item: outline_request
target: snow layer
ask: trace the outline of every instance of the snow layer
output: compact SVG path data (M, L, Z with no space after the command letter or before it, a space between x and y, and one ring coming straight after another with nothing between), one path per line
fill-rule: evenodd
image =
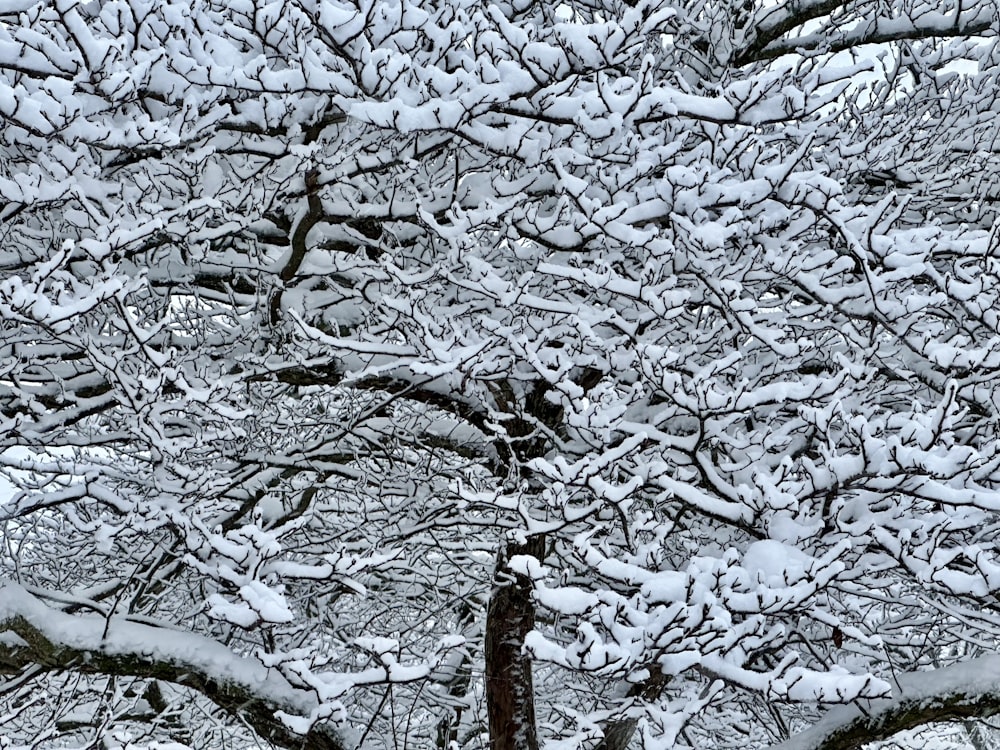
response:
M937 703L951 699L968 701L990 694L1000 697L1000 654L990 654L972 660L933 670L908 673L900 676L896 682L892 698L884 700L863 701L861 705L843 706L830 711L818 722L807 730L772 748L772 750L818 750L830 735L847 727L864 715L866 724L875 727L881 726L896 712L915 703Z
M112 618L108 620L102 617L87 615L69 615L49 607L17 584L5 584L0 589L0 629L17 618L25 620L51 643L77 650L113 656L132 657L184 667L219 683L233 685L286 710L307 713L315 707L315 701L309 694L294 688L279 674L256 659L237 655L213 639L189 632L183 632ZM4 639L0 645L17 648L18 644Z

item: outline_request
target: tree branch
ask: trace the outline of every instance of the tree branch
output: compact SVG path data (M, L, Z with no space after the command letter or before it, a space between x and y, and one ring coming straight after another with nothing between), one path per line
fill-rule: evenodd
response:
M944 28L944 17L939 14L935 14L929 21L923 18L906 26L895 23L879 24L877 20L839 36L832 36L828 34L817 34L779 41L760 51L755 59L761 61L771 59L800 50L811 51L821 49L829 53L836 53L867 44L881 44L896 41L948 37L946 38L973 36L987 33L993 26L993 21L989 18L968 22L956 27Z
M772 750L855 750L867 744L885 740L897 733L932 723L988 717L1000 713L1000 654L992 654L944 668L901 675L898 681L899 686L891 699L873 702L862 709L855 706L845 706L832 710L811 728L772 748Z
M292 731L276 715L277 711L306 716L317 704L314 696L289 684L283 677L253 658L239 656L211 638L192 633L174 631L115 618L70 615L46 605L19 586L10 583L0 588L0 674L16 674L35 664L45 670L128 676L170 682L199 692L228 713L242 718L262 737L279 746L299 750L345 750L345 744L331 727L317 724L305 737Z
M782 20L761 26L742 51L733 57L734 65L742 65L769 60L800 50L820 50L835 53L863 45L932 38L953 38L985 34L995 27L994 19L979 8L970 11L965 18L939 13L924 13L918 18L874 18L839 36L828 31L787 39L780 39L785 33L809 20L813 20L843 4L842 2L821 2L812 4L800 15L784 16Z
M832 12L846 4L843 0L816 0L811 2L790 2L769 9L766 15L756 23L753 32L749 33L743 50L734 55L733 63L739 66L770 58L763 52L769 45L793 29L809 21Z

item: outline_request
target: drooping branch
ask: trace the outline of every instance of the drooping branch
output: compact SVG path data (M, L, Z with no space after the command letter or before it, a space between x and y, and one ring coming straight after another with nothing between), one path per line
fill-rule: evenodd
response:
M126 676L170 682L197 691L227 712L246 721L260 736L279 746L299 750L344 750L345 744L331 727L317 724L306 736L295 733L280 720L276 713L307 714L317 705L313 695L296 688L256 659L239 656L211 638L187 632L179 632L115 618L71 615L47 606L20 586L9 584L0 588L0 674L15 674L35 665L46 671L73 671L81 673Z
M1000 653L982 657L936 670L911 673L901 676L893 699L873 702L863 708L847 706L832 710L813 727L772 748L772 750L856 750L870 743L883 741L900 732L933 723L984 718L1000 713Z

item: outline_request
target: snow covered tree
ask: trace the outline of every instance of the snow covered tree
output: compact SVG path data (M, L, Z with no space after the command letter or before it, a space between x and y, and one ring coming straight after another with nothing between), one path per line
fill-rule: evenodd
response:
M984 0L683 0L275 0L0 0L0 467L10 487L0 502L0 747L91 747L486 748L490 750L768 747L846 749L939 721L969 721L1000 712L1000 448L1000 287L997 8Z

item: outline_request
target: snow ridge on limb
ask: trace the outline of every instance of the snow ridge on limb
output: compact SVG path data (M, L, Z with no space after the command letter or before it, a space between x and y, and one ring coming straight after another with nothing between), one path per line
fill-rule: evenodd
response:
M732 57L732 64L739 66L770 60L795 52L838 52L869 44L881 44L896 41L912 41L930 38L959 38L993 33L996 21L989 7L977 5L965 11L960 4L958 10L944 13L926 4L896 16L886 16L868 12L855 24L843 24L844 18L851 18L850 5L840 0L816 0L809 2L791 2L768 8L748 25L743 44ZM842 27L835 31L825 27L822 33L786 36L789 32L827 15L833 25Z
M987 718L1000 712L1000 654L990 654L972 660L933 670L913 672L899 676L892 698L864 703L864 710L855 705L839 707L830 711L817 723L770 750L853 750L869 743L882 741L900 732L937 722Z
M47 671L71 670L84 673L125 675L160 680L190 688L206 696L224 710L247 721L261 736L279 746L307 750L341 750L346 747L337 733L328 726L316 725L304 736L290 729L276 714L307 714L316 708L315 696L292 686L284 677L255 658L240 656L211 638L188 632L180 632L116 618L71 615L49 607L20 586L8 583L0 587L0 674L14 674L31 665L38 665Z

